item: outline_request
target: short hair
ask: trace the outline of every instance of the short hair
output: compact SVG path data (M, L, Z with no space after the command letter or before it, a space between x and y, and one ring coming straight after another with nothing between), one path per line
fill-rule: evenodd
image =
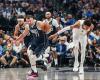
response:
M34 18L34 16L32 15L26 15L26 18Z
M89 20L85 20L84 23L84 25L91 26L92 22Z
M33 18L34 20L34 16L32 15L26 15L24 19L25 22L27 20L25 19Z
M24 19L26 17L21 15L16 17L19 19L23 18Z
M44 15L48 14L52 15L52 13L48 11L44 13L46 14Z

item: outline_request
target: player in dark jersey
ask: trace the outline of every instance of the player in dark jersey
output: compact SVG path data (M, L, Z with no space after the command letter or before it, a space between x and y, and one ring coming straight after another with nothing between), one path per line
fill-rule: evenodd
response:
M21 34L16 38L16 42L20 42L28 36L30 36L30 38L26 40L23 41L27 41L28 50L27 51L29 58L31 66L31 73L28 75L34 77L38 77L38 75L36 65L36 61L37 57L40 53L44 47L45 45L44 46L45 39L44 41L45 34L51 31L49 24L39 21L35 20L32 16L28 16L27 18L26 16L26 22L23 24L25 24L24 29L25 30L21 33L23 34ZM16 35L16 30L15 33Z
M19 23L15 26L14 37L16 40L18 38L20 34L22 34L27 27L29 27L29 25L26 21L25 23L25 18L23 16L19 16L17 20L18 22ZM25 36L26 37L19 42L23 42L24 40L25 47L28 48L28 45L31 40L31 36L28 34L29 35Z

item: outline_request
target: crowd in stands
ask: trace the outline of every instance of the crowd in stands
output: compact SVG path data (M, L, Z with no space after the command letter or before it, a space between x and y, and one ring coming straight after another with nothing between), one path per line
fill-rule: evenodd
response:
M12 41L4 36L5 34L9 35L13 37L14 30L17 23L17 16L21 15L24 16L28 14L30 14L34 16L37 20L43 20L45 19L45 15L44 17L46 11L50 11L52 13L52 17L57 20L58 24L61 29L69 25L70 25L74 24L77 20L82 19L87 19L91 20L94 26L93 32L92 35L89 35L88 40L89 42L87 46L86 57L85 64L88 66L100 66L100 1L98 0L54 0L54 3L53 0L32 0L26 1L28 0L22 1L16 1L10 2L10 0L5 2L1 0L0 5L0 67L15 67L13 66L19 67L20 63L22 66L22 67L26 67L30 66L29 64L29 60L27 54L27 50L24 44L16 43L18 44L13 44ZM56 52L56 53L59 59L58 61L59 65L64 66L68 65L72 66L73 64L74 59L73 58L73 50L72 48L67 50L65 49L66 47L64 43L66 42L67 45L72 42L72 31L67 31L57 40L61 43L59 44L58 42L56 46L55 44ZM63 45L63 47L61 50L59 46L59 45ZM18 47L15 46L17 45Z

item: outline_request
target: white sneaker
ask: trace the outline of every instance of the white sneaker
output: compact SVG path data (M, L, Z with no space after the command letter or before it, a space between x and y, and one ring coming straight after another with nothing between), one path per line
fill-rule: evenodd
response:
M84 74L84 69L85 68L81 67L79 69L79 74Z
M32 72L32 70L29 70L27 73L29 76Z
M74 63L74 66L73 71L76 72L78 71L79 63L77 62L78 63Z
M78 71L78 67L74 67L73 70L75 72L77 72Z

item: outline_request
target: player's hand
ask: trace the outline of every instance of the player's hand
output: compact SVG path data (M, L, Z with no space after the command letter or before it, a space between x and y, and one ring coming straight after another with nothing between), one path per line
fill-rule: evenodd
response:
M56 36L51 40L54 42L56 42L58 40L58 36Z
M53 34L53 35L49 36L49 39L52 40L54 39L55 40L58 36L57 34ZM54 39L54 38L56 38Z

